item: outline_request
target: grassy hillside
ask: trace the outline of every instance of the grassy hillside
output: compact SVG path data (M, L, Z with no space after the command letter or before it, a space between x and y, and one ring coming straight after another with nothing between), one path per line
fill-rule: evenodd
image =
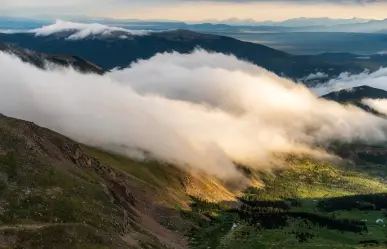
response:
M56 134L37 127L33 124L12 119L0 117L0 184L1 194L0 231L3 236L1 248L63 248L107 248L124 246L118 236L119 232L125 230L129 223L128 215L124 209L113 202L112 197L104 180L95 172L77 165L74 158L64 150L73 146L72 142Z
M183 219L180 214L189 212L192 201L189 193L206 193L205 198L214 201L236 198L219 181L204 176L189 174L169 165L164 165L154 162L137 162L81 145L56 133L39 127L31 123L0 116L0 231L1 237L0 248L187 248L188 243L185 235L193 225L192 221Z

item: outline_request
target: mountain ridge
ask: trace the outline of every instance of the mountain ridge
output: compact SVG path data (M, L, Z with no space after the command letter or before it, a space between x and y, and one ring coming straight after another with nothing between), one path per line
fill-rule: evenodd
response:
M17 46L49 54L72 54L93 62L105 69L110 69L119 67L124 68L140 59L147 59L159 53L163 53L175 51L181 53L189 53L198 48L218 53L233 54L239 59L246 60L274 72L279 75L283 75L294 79L298 79L315 72L316 69L331 73L333 78L345 70L352 73L359 73L363 71L366 66L371 70L376 70L383 66L387 65L387 61L378 59L360 60L353 58L345 62L338 63L337 60L329 58L316 56L298 56L289 54L266 46L253 43L240 41L233 38L222 36L198 33L193 31L181 30L172 30L174 31L155 32L144 35L128 35L124 40L116 37L90 37L86 39L76 40L65 40L69 33L61 33L45 36L36 36L30 33L0 34L0 42L13 44Z
M368 112L372 113L381 117L386 118L386 115L381 113L367 105L362 102L363 99L387 99L387 91L378 88L374 88L366 85L362 85L364 86L360 86L347 89L343 89L329 93L320 97L328 100L335 101L341 104L351 104L356 106Z
M79 71L85 73L92 73L101 74L105 73L105 70L91 62L83 59L77 56L72 56L60 54L47 54L38 52L31 50L25 49L8 44L4 44L0 43L0 51L16 56L25 62L33 65L44 70L49 62L59 66L69 67L70 66Z
M359 102L363 99L383 99L387 98L387 91L381 89L375 88L366 85L360 86L347 89L344 89L332 92L321 97L323 98L341 103L355 102Z

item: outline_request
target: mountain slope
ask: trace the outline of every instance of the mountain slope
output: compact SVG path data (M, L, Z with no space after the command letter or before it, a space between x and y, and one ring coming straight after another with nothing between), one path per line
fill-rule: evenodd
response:
M38 127L31 123L7 118L3 116L0 119L0 149L1 191L2 206L0 231L5 238L15 238L7 240L2 240L2 248L16 247L29 248L45 248L54 246L56 248L93 248L97 245L101 248L125 248L119 238L119 231L126 229L128 220L124 208L112 203L108 182L105 187L98 183L106 182L95 172L76 164L76 148L70 140L64 139L59 135Z
M141 202L136 200L129 187L131 179L123 173L98 161L84 153L82 148L72 141L50 131L38 127L31 123L18 120L0 117L0 157L2 210L0 230L5 238L14 238L1 246L29 248L132 248L135 242L161 249L164 243L179 249L178 245L183 238L178 239L174 233L160 225L148 214L140 211ZM137 233L145 226L148 230L141 233L143 238L135 239L130 243L131 235ZM169 237L169 241L160 242L157 236L162 238L161 233ZM141 195L142 200L147 199Z
M21 48L7 44L0 44L0 51L8 53L15 55L25 62L29 63L37 67L41 68L45 68L47 63L51 63L59 66L63 66L67 67L70 66L74 68L79 71L86 73L91 73L102 74L106 71L92 63L81 58L77 56L72 56L57 54L47 54L41 53L31 50Z
M25 48L31 49L50 54L72 54L93 62L106 69L111 69L117 67L126 67L132 63L140 59L147 59L159 53L176 51L180 53L188 53L199 47L211 51L228 54L232 54L241 59L247 60L274 72L281 75L283 74L294 79L303 77L311 73L315 73L316 69L325 72L329 72L333 76L337 75L345 71L355 73L359 73L363 71L366 66L371 70L375 70L387 64L387 61L359 60L351 60L344 63L330 60L316 56L298 56L292 55L258 44L240 41L229 37L197 33L195 32L183 30L156 32L145 35L130 35L117 32L112 32L110 36L106 37L102 36L91 36L84 39L72 40L65 39L74 32L69 31L56 33L46 36L36 36L32 33L0 34L0 42L12 44Z
M207 248L251 248L258 245L262 248L283 248L286 244L296 248L312 248L317 245L322 248L354 248L366 241L383 243L384 227L375 224L375 220L384 216L383 211L387 206L382 200L387 189L386 180L387 170L379 164L373 164L368 161L373 155L361 159L361 167L348 168L308 159L289 158L283 170L268 172L258 172L246 169L244 174L256 183L238 195L242 203L236 200L237 195L226 188L224 184L211 177L185 172L172 166L150 161L138 162L79 144L58 134L30 123L0 116L0 185L1 207L0 220L1 248ZM352 153L362 153L366 147L347 148ZM344 200L364 204L348 208ZM334 236L339 231L342 235Z
M32 123L0 116L0 233L2 237L0 248L187 248L187 241L185 234L193 225L190 220L184 220L181 215L182 210L189 212L190 195L201 193L203 198L215 201L235 199L235 196L214 179L203 176L196 177L171 166L159 164L155 162L137 162L78 144L71 140L49 130L39 127Z

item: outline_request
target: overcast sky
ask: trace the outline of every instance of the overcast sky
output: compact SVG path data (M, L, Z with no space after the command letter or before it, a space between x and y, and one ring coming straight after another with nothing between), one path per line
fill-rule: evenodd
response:
M20 15L25 16L49 14L53 15L60 14L104 16L106 17L125 18L152 19L163 19L189 21L195 21L207 19L250 18L260 21L265 20L282 20L299 17L316 17L349 18L357 17L371 19L382 19L387 18L387 0L284 0L280 1L274 0L269 1L265 0L222 0L218 1L202 0L0 0L0 15Z

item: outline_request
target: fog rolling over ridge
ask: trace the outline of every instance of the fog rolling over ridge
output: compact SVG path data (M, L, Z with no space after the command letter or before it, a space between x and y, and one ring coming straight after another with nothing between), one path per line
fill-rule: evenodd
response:
M0 53L0 75L0 114L28 120L61 133L83 143L104 148L139 159L145 158L144 151L156 158L189 169L201 170L224 179L237 178L241 176L235 167L234 161L257 168L265 168L281 165L276 156L285 153L296 153L317 156L326 156L324 146L333 140L349 141L360 140L371 143L387 141L387 120L365 112L353 106L343 106L336 103L320 99L304 86L280 77L261 68L227 55L196 51L191 54L159 54L149 60L140 61L121 71L114 71L103 76L81 74L72 69L57 68L46 71L40 70L8 54Z
M132 30L120 27L110 26L98 23L80 23L60 20L59 18L52 24L45 25L41 27L27 30L0 30L0 33L6 33L10 34L17 33L31 33L37 36L49 36L55 34L64 32L68 32L67 37L65 34L66 40L79 40L84 39L88 37L95 36L100 36L107 37L111 36L115 33L119 33L121 34L120 38L123 39L129 38L125 35L145 35L151 31L147 30Z
M102 24L96 23L80 23L58 20L53 24L47 25L40 28L34 29L27 31L28 32L33 33L37 36L48 36L60 32L65 32L72 31L74 32L65 39L72 40L85 39L86 37L98 35L107 36L111 36L113 32L118 32L122 33L122 36L126 38L124 35L144 35L149 31L141 30L129 30L124 28L107 26Z
M370 72L367 70L359 74L351 74L347 72L341 73L336 79L332 79L325 83L317 86L312 89L315 93L321 96L329 93L335 91L343 89L349 89L360 86L365 85L376 88L380 89L387 90L386 80L387 78L387 68L381 68L374 72Z

